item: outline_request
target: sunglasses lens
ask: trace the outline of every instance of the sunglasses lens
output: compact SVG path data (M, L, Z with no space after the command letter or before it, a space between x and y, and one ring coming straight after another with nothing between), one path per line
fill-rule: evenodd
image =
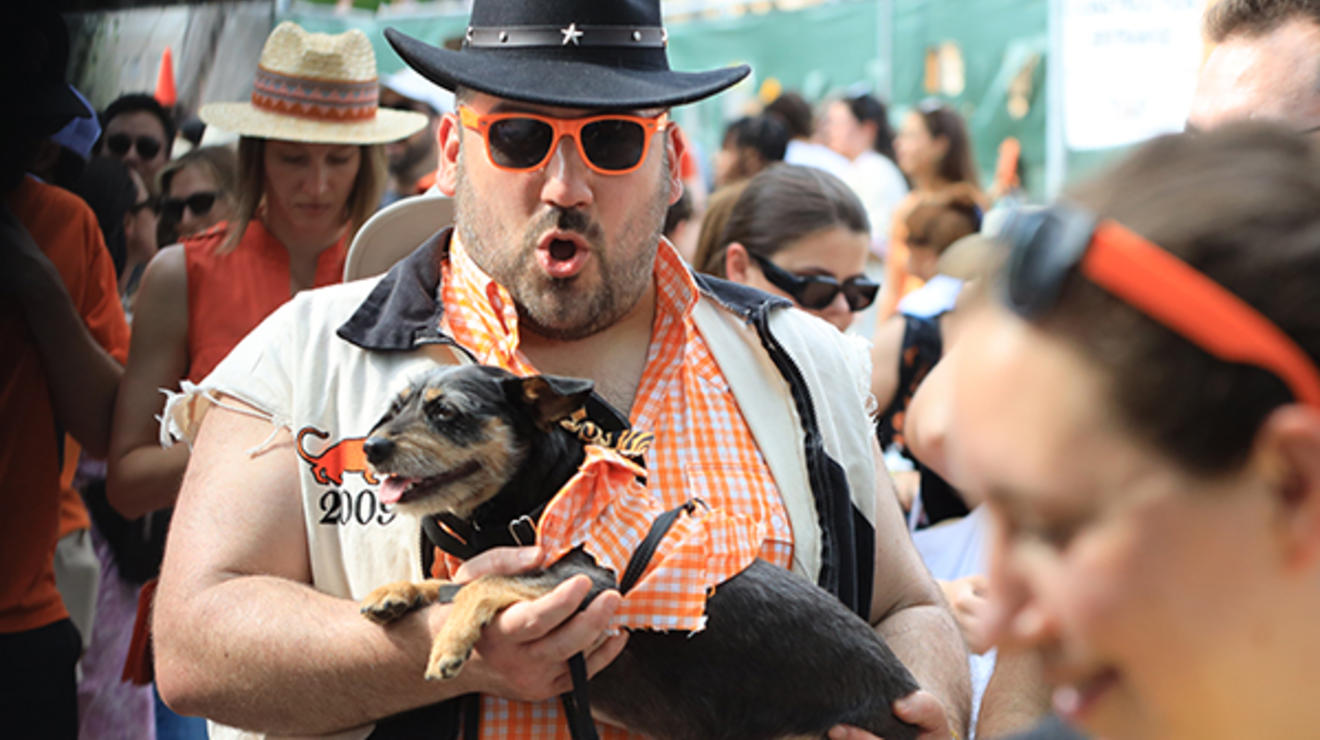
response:
M132 138L124 134L115 134L106 138L105 144L107 149L116 156L125 156L132 145Z
M487 133L488 149L492 161L499 166L515 169L529 169L535 167L544 159L553 143L553 130L547 123L529 118L507 118L491 123Z
M208 213L211 209L216 199L216 193L213 192L195 193L187 199L187 207L197 216L202 216Z
M160 212L162 217L169 221L177 223L182 217L185 201L171 198L162 201L160 207Z
M138 138L136 143L138 152L141 157L145 159L152 159L161 151L161 143L157 140L153 138L143 136Z
M839 291L839 286L833 281L810 277L805 277L797 296L798 302L805 308L816 310L825 308L832 302Z
M581 141L584 152L591 163L602 170L613 171L629 169L638 164L644 151L646 140L646 130L636 122L618 119L606 119L589 123L581 131Z
M863 310L873 303L880 287L878 283L865 279L855 279L844 283L843 291L850 310L854 312Z

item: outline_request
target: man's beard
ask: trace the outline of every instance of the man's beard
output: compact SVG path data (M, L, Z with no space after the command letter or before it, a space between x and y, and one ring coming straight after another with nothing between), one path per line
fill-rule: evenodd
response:
M484 209L465 172L460 155L456 191L456 227L473 261L510 294L518 311L520 326L535 334L552 340L571 341L588 337L617 323L635 306L649 288L668 200L667 178L658 179L656 191L633 216L627 219L624 231L612 245L598 222L591 220L583 211L543 205L521 234L506 234L496 218ZM541 235L552 229L576 232L584 241L601 280L588 293L579 284L585 275L559 279L546 276L537 261L536 248Z

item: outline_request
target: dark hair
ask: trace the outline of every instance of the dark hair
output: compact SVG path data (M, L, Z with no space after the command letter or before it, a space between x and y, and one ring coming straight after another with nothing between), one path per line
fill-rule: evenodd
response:
M842 226L850 231L869 235L870 229L865 209L853 191L840 179L820 169L779 163L752 177L734 204L714 249L702 261L693 261L702 272L724 277L724 259L728 244L739 241L749 252L769 258L788 244L801 238L835 226Z
M1204 22L1204 34L1213 43L1221 43L1230 36L1237 35L1257 36L1272 32L1285 23L1298 18L1308 19L1316 25L1320 25L1320 1L1314 0L1219 0L1206 11Z
M979 177L972 153L970 138L963 117L948 106L937 101L928 101L919 105L915 110L921 117L927 131L932 138L943 137L948 143L947 149L937 168L937 173L941 178L950 183L967 182L979 188Z
M685 188L679 199L669 206L666 212L662 233L668 237L672 235L673 230L682 222L689 220L693 214L692 197Z
M981 212L974 193L964 187L955 187L946 192L923 198L909 213L906 220L908 232L906 243L910 248L931 248L938 255L960 238L979 231L981 223Z
M1148 143L1106 173L1072 191L1071 198L1102 217L1113 218L1184 261L1251 305L1300 345L1313 362L1320 360L1320 312L1315 311L1315 289L1320 277L1320 153L1302 138L1278 128L1256 124L1229 124L1207 133L1163 136ZM1264 369L1221 361L1075 273L1066 278L1058 305L1042 322L1042 326L1074 342L1107 376L1108 395L1130 432L1194 473L1211 474L1231 471L1245 462L1257 430L1270 411L1293 398L1282 381Z
M786 126L791 138L809 138L813 132L813 112L811 106L796 92L789 91L783 93L765 107L764 112L769 115L777 116Z
M862 123L870 122L876 124L876 133L873 148L876 152L883 155L893 161L897 161L893 143L894 133L888 117L886 106L878 99L868 94L863 94L843 99L855 119Z
M144 93L132 93L123 95L111 102L99 116L103 132L109 122L120 115L137 112L146 112L156 117L161 123L164 133L163 149L168 160L175 136L176 130L172 115L151 95ZM101 142L98 142L97 151L99 153L104 140L104 133Z
M783 160L789 139L789 133L787 128L778 117L763 114L740 118L732 123L726 128L722 144L726 147L731 145L736 148L750 148L757 152L766 164Z
M122 273L126 260L127 248L124 227L124 216L137 201L138 191L127 166L117 158L105 156L94 156L87 163L81 175L71 189L87 203L95 214L107 247L111 255L117 276Z

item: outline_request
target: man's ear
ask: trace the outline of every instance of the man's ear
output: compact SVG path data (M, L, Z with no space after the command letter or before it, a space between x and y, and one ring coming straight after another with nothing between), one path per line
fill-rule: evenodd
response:
M458 164L460 153L460 140L462 133L462 126L455 113L446 113L440 119L436 134L437 140L438 166L436 184L439 190L447 196L453 197L456 191Z
M1291 404L1273 411L1261 426L1254 443L1253 457L1267 483L1277 514L1277 528L1285 567L1299 573L1314 573L1320 569L1320 410L1297 404Z
M680 126L671 120L666 130L665 144L668 156L670 191L670 196L668 202L671 206L678 201L683 192L684 186L682 178L683 164L684 157L689 156L689 144Z
M744 245L736 241L728 244L726 248L724 258L725 276L728 280L739 283L747 284L751 259Z
M543 430L548 430L557 422L568 417L575 411L583 406L593 390L593 382L587 379L547 375L513 378L508 381L513 387L506 386L506 390L514 401L523 405L536 425Z

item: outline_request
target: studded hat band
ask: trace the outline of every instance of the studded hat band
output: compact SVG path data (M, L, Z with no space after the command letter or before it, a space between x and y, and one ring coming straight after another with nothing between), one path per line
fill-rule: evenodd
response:
M363 81L347 81L304 78L288 75L259 66L256 73L251 101L254 107L274 113L324 121L356 121L373 119L377 113L378 84L375 78Z
M589 47L663 48L667 45L667 32L663 27L655 26L579 25L572 23L563 27L546 25L498 27L467 27L464 45L471 48L499 48L572 46Z

